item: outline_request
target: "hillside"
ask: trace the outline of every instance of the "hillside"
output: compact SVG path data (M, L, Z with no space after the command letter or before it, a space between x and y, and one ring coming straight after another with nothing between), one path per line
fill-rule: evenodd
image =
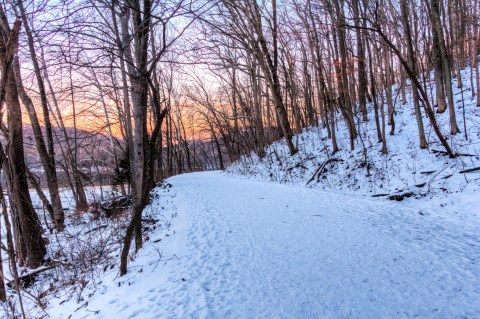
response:
M387 135L388 155L381 154L382 144L377 142L374 118L370 118L368 122L360 122L357 126L360 136L356 141L355 151L349 151L348 131L344 121L337 121L338 125L337 137L340 151L333 155L331 151L331 143L327 136L326 130L319 127L310 127L293 139L298 141L299 152L291 157L283 140L276 142L266 148L266 155L261 159L255 153L245 156L225 170L230 175L289 184L296 184L319 189L339 190L358 193L367 196L376 196L383 197L387 195L413 193L415 198L454 198L451 194L465 193L477 194L480 190L480 170L468 171L480 167L480 110L471 98L470 71L465 70L461 73L464 85L462 90L456 87L458 79L454 79L454 95L456 102L456 114L461 133L454 136L448 135L448 142L455 153L460 155L452 159L443 154L443 149L438 141L428 120L424 118L425 129L429 149L423 150L419 149L417 130L410 89L407 96L408 104L402 105L399 96L399 85L394 86L396 114L396 130L393 136ZM441 127L448 128L448 112L436 115ZM430 95L434 94L434 85L429 88Z

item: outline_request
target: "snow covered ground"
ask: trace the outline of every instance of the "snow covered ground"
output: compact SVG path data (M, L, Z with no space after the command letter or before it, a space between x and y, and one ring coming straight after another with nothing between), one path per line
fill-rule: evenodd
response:
M125 277L117 277L117 269L108 271L96 288L87 285L80 302L52 300L46 310L52 318L161 318L478 318L480 313L480 211L474 198L462 205L448 206L436 198L431 204L423 200L420 209L418 203L381 201L343 192L318 190L228 177L220 172L183 174L169 179L172 188L158 189L159 198L152 204L152 214L169 224L153 232Z
M480 167L480 108L475 106L476 98L472 99L470 83L470 70L466 69L461 72L464 86L461 90L457 86L457 77L453 82L457 122L461 132L454 136L449 135L449 112L435 115L453 151L464 155L451 159L440 153L443 149L438 140L422 109L425 132L428 143L428 149L424 150L419 149L418 132L409 84L407 92L407 104L402 105L398 84L393 86L395 105L395 135L389 135L390 127L386 127L388 155L380 154L382 144L378 142L375 122L371 103L368 122L357 121L357 129L359 136L355 142L355 151L350 151L348 130L340 113L336 114L337 118L337 139L340 151L332 155L331 140L327 138L327 130L320 127L309 127L293 138L294 143L298 140L298 153L290 157L285 140L276 142L266 148L266 154L262 159L253 153L243 157L227 169L228 174L245 178L306 186L318 189L341 190L365 195L390 194L397 192L413 192L416 197L439 198L446 198L455 193L470 194L480 194L480 171L461 173L465 170ZM430 97L435 95L433 73L427 85ZM325 163L324 169L319 173L318 169Z
M293 139L299 143L299 152L291 157L283 140L272 144L261 159L254 154L246 156L223 172L191 173L170 178L167 184L155 189L152 202L145 211L146 227L144 247L137 256L132 256L127 276L118 277L118 259L128 215L112 220L95 217L90 214L73 215L67 222L67 231L57 236L52 235L49 250L52 258L66 264L40 276L30 292L41 295L45 310L34 306L33 299L24 294L28 318L363 318L480 318L480 170L464 171L480 166L480 110L471 99L469 70L462 72L464 89L454 89L458 124L463 133L447 137L452 150L463 155L452 160L438 152L441 148L426 120L425 125L429 148L423 151L418 148L416 125L411 104L401 105L396 86L396 134L387 137L388 155L381 154L373 120L358 123L359 138L352 153L348 146L348 133L343 122L339 121L337 135L340 151L332 155L325 130L310 127ZM370 195L401 194L409 191L414 195L398 203ZM443 129L448 129L448 112L437 116ZM98 190L93 190L89 198L99 198ZM319 170L329 158L334 160ZM431 85L428 92L433 96L435 91ZM42 207L34 195L35 206ZM52 254L57 251L64 251L58 257ZM57 285L48 286L58 278Z

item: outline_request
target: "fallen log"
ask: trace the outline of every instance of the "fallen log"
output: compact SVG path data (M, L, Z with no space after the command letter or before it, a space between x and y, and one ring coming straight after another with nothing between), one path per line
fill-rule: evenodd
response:
M460 153L455 153L456 156L467 157L476 157L477 155L472 154ZM432 152L435 153L444 155L448 155L448 153L442 150L432 149Z
M108 227L108 225L100 225L100 226L93 228L89 230L84 233L85 235L98 230L103 229Z
M126 196L118 196L106 201L102 202L101 205L102 210L104 211L107 218L115 217L117 214L130 207L132 202L132 198L131 194Z
M20 286L24 288L27 288L31 286L36 281L36 277L40 274L56 267L57 265L58 264L53 264L49 266L48 266L29 272L18 277L18 281ZM5 284L10 288L15 288L15 279L13 279L9 281Z
M408 192L404 193L391 195L387 198L390 200L402 201L404 198L408 198L414 195L414 193L412 192Z
M382 197L389 196L389 194L373 194L375 195L371 195L371 197Z
M420 174L427 175L429 175L435 172L436 171L423 171L425 172L420 172Z
M460 171L460 173L467 173L471 172L480 171L480 167L474 167L476 168L465 169L467 170Z
M315 179L317 175L317 173L319 177L321 173L322 172L326 165L332 162L336 162L340 161L339 159L335 158L331 158L322 163L320 166L315 172L306 184L307 185ZM318 177L317 180L318 182Z

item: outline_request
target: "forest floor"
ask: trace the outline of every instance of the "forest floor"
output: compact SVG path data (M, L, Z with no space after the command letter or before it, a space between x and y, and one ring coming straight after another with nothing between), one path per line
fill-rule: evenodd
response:
M456 194L457 198L447 206L438 198L419 200L409 198L401 202L365 197L354 193L321 190L229 177L219 171L181 175L168 179L172 186L161 189L152 205L154 218L163 219L168 215L168 227L155 229L124 277L117 277L118 269L107 271L96 285L87 285L80 298L68 301L51 300L46 312L54 318L172 318L478 318L480 310L480 223L479 196Z
M291 157L284 139L275 142L265 148L265 155L260 158L255 152L242 157L226 169L227 173L236 176L263 181L271 181L320 189L353 192L367 196L377 196L384 197L409 193L416 198L435 198L449 200L451 194L480 193L480 107L476 107L476 98L472 98L472 90L470 84L470 69L461 72L464 85L462 89L457 88L458 76L454 81L454 96L457 108L456 117L461 133L449 136L449 116L448 111L442 114L436 114L436 118L453 152L460 155L454 158L447 157L444 150L427 119L423 118L428 149L421 150L419 146L418 130L410 90L407 90L407 103L402 105L399 85L392 86L395 99L395 124L394 135L390 134L391 126L386 125L386 141L388 154L381 154L382 143L378 139L373 107L369 104L369 121L357 120L358 137L355 141L355 149L351 152L348 128L341 118L341 114L337 112L337 124L336 137L339 148L339 152L332 153L332 141L328 138L326 128L318 127L309 127L293 137L293 142L298 144L298 152ZM433 73L427 90L430 96L435 96Z

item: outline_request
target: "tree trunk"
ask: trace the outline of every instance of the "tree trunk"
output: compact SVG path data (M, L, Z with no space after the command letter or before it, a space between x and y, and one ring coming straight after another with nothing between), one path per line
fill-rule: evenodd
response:
M59 189L55 161L55 155L53 143L52 125L50 120L47 96L35 48L33 37L27 18L22 1L16 0L19 7L26 35L33 67L37 81L41 101L43 117L46 135L46 142L44 141L43 136L38 124L37 116L31 101L24 90L20 73L20 67L17 58L14 66L17 84L21 98L28 111L31 120L38 151L40 156L45 173L53 211L53 218L57 231L63 231L64 227L64 213L59 193Z
M445 44L445 40L442 26L440 16L440 7L439 0L431 0L431 15L434 39L436 35L440 57L442 70L444 78L444 83L448 104L450 119L450 124L451 134L455 135L455 134L459 133L459 129L456 120L455 110L452 87L452 77L451 72L450 63L447 50Z
M29 192L26 171L25 158L23 146L23 135L21 107L19 101L17 87L13 71L12 60L18 45L18 33L21 26L21 22L17 20L12 30L10 30L7 19L2 9L0 12L2 23L1 27L4 34L8 36L8 41L0 39L0 58L2 69L6 72L5 77L5 103L7 107L8 119L8 132L6 136L8 142L6 151L6 155L7 164L5 168L8 182L8 190L12 211L12 219L14 223L16 251L19 264L32 268L36 268L40 266L46 253L46 249L42 237L42 227L37 215L33 207Z
M344 29L345 21L343 11L343 0L333 0L336 14L335 18L336 28L336 33L338 37L338 41L335 41L335 32L334 35L334 42L338 44L338 48L340 59L339 77L337 87L338 87L339 101L339 105L347 123L349 131L350 143L350 148L352 151L355 147L354 141L357 135L354 119L353 108L349 94L349 85L347 69L347 54L345 30Z
M415 63L415 54L413 48L412 38L410 25L409 18L409 6L407 2L409 0L401 0L400 3L402 21L404 32L405 37L405 41L407 45L407 56L408 64L413 73L417 74ZM427 146L424 129L423 121L420 107L418 91L416 87L415 88L412 83L412 94L417 125L420 147L421 149L425 149Z
M367 103L366 99L368 88L366 68L365 61L365 51L363 45L363 34L360 28L356 28L356 34L357 38L356 40L357 44L358 64L358 78L359 86L358 84L359 105L363 116L363 120L366 121L368 120L367 110L366 103ZM361 24L360 23L359 4L358 0L352 0L352 4L354 16L354 20L355 26L359 27Z

